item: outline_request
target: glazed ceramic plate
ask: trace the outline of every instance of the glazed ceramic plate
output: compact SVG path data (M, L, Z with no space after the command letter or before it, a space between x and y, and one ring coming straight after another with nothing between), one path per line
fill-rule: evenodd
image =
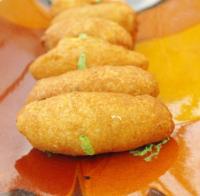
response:
M161 0L128 0L127 2L133 7L135 11L142 11L142 10L150 8L157 5L159 3L163 1Z

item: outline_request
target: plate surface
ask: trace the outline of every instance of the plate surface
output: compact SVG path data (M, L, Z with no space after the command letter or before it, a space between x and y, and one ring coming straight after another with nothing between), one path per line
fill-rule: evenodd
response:
M163 0L127 0L128 3L133 7L135 11L141 11L145 9L147 9L156 5L162 1Z

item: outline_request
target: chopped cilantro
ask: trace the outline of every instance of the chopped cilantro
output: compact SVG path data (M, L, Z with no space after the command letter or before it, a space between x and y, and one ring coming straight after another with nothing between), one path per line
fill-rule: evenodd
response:
M88 137L84 135L81 135L79 138L81 147L85 154L88 155L94 155L95 153L95 152L91 143Z
M52 4L52 0L44 0L42 1L48 5L51 5Z
M169 140L170 138L169 137L167 138L160 142L163 144L166 144Z
M53 155L54 154L48 151L45 152L48 158L51 158Z
M77 64L78 68L79 69L81 70L86 68L86 54L82 52L80 55L78 62L78 66Z
M154 158L158 156L162 147L162 143L160 143L154 146L155 147L155 151L154 151L148 156L143 159L148 162L150 161Z
M143 156L147 154L147 153L152 151L153 145L154 144L151 144L147 145L143 148L137 149L139 150L133 150L129 152L135 156Z
M84 40L87 38L87 34L84 33L80 33L79 35L79 39Z
M136 150L132 150L129 152L135 156L144 156L148 154L149 152L150 154L146 157L143 159L148 162L152 160L154 158L158 156L163 145L167 143L169 140L169 138L167 138L162 141L158 143L154 144L149 144L144 147L140 148Z

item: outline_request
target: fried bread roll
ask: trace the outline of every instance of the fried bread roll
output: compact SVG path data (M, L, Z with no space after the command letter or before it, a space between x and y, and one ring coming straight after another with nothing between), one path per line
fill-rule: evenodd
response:
M123 0L99 0L101 1L95 0L53 0L52 3L52 7L51 9L52 15L55 15L69 8L81 6L89 4L97 4L107 2L115 1L124 2Z
M39 101L35 101L25 106L18 115L17 124L18 129L24 134L33 146L39 150L77 156L78 155L90 155L111 152L118 152L133 149L150 143L157 142L169 136L172 132L174 126L171 115L166 107L158 100L148 95L134 96L125 94L115 93L80 92L79 92L74 92L70 93L64 94Z
M119 24L109 20L107 20L103 18L93 18L83 17L79 19L73 18L66 18L66 19L52 25L48 28L43 37L44 42L47 49L50 49L56 46L59 41L60 40L64 37L77 37L81 34L84 33L90 36L97 37L114 44L120 45L131 49L133 48L133 40L130 34L121 26Z
M136 20L136 16L132 8L128 6L128 4L117 2L112 2L108 3L104 3L92 5L88 5L80 7L72 8L64 11L57 15L52 21L52 23L53 23L67 19L72 18L79 20L83 17L98 17L103 18L114 21L122 26L129 32L132 34L135 32Z
M114 65L112 66L127 65L132 65L140 67L146 69L148 65L148 62L144 55L124 48L120 46L114 45L102 40L89 37L85 39L75 38L66 38L62 39L56 47L38 58L32 63L30 67L30 71L35 78L38 79L62 74L68 71L77 69L80 57L84 57L83 61L84 60L87 68L95 66Z
M34 87L31 92L28 98L27 102L31 102L36 100L40 100L44 99L61 94L75 91L96 92L113 92L124 93L133 95L137 95L148 94L153 96L157 96L159 92L158 84L152 75L152 74L137 67L133 66L105 66L101 67L95 67L83 70L70 71L65 74L59 76L51 77L39 80Z

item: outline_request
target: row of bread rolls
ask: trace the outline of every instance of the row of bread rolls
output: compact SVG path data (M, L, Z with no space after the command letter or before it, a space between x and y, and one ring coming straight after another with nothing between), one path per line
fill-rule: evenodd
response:
M27 103L18 115L17 126L21 133L25 135L32 145L39 150L70 155L91 155L109 152L116 152L130 150L150 143L157 142L167 137L172 133L174 126L171 115L165 105L160 102L157 98L159 92L158 85L152 74L146 71L148 64L146 57L132 50L134 44L136 28L135 12L125 3L105 0L104 1L86 0L54 0L52 9L55 16L52 21L50 26L46 31L42 39L47 50L47 53L40 56L30 65L30 71L35 79L39 79L27 98Z

